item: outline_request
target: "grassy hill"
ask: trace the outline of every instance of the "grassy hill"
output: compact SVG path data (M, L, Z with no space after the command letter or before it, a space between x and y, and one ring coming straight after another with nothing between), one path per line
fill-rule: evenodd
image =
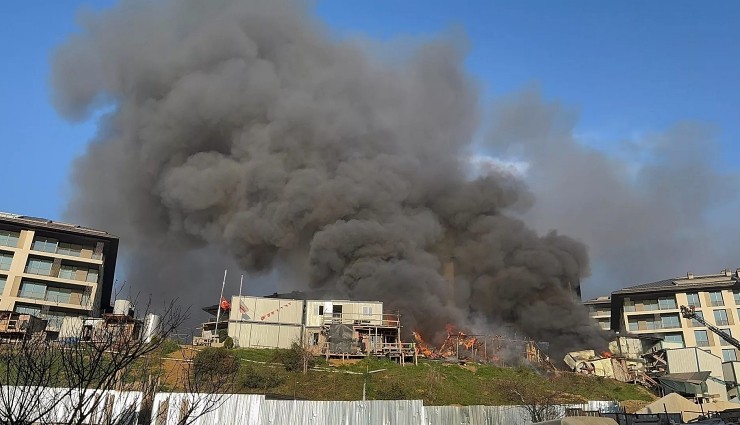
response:
M278 350L258 350L236 349L230 351L242 361L237 386L238 391L248 393L265 393L283 397L313 400L358 400L362 398L363 382L367 383L367 399L422 399L427 405L448 405L452 404L469 405L499 405L512 403L511 394L506 389L511 382L524 383L528 389L562 391L578 400L639 400L648 401L656 398L642 387L603 378L580 375L565 372L546 376L530 368L504 368L479 364L462 365L421 359L418 366L408 365L404 367L390 361L367 359L351 364L330 365L320 359L316 367L306 373L286 371L282 364L275 363L280 354Z

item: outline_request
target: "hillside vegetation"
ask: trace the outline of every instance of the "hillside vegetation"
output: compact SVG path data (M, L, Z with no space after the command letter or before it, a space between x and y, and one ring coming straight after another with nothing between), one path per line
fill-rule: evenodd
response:
M512 382L540 391L559 391L571 395L570 400L637 400L648 401L656 398L641 386L622 383L609 379L574 374L564 372L546 376L530 368L506 368L477 364L462 365L437 361L421 360L418 366L401 366L391 361L366 359L351 364L331 365L318 357L316 367L303 374L300 370L288 371L283 365L287 350L260 350L234 349L229 352L240 359L241 365L234 389L238 392L267 394L280 397L313 400L361 400L364 381L368 399L422 399L426 405L490 405L515 404L508 389Z

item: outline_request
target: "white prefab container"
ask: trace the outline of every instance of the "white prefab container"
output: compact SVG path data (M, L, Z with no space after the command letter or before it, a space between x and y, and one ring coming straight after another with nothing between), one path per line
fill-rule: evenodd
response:
M668 363L668 373L685 373L705 371L710 372L710 376L707 380L708 395L720 401L727 401L727 392L724 383L724 375L722 365L722 359L710 353L695 347L686 347L688 348L670 349L666 350L666 359Z
M154 337L158 334L159 330L160 322L160 318L157 314L149 313L145 318L143 326L142 339L145 343L150 343Z
M80 338L82 334L83 323L83 319L81 317L65 316L63 318L58 336L58 339L62 340L70 338Z
M302 326L298 325L284 325L272 323L267 324L250 322L230 322L228 328L228 335L233 339L236 346L244 348L290 348L293 342L301 342Z
M115 300L114 305L113 314L118 315L128 315L129 312L131 308L131 302L128 300Z
M740 362L737 361L723 362L722 364L724 379L727 382L731 382L738 383L740 380ZM735 386L730 390L728 390L728 399L731 401L736 400L740 395L740 388Z
M303 321L303 314L304 300L269 298L246 296L239 297L235 295L232 299L231 309L229 316L230 321L250 322L264 324L277 324L302 325Z
M357 323L377 325L383 325L383 303L374 301L359 301L337 300L326 301L320 300L311 300L306 302L306 321L305 323L307 327L317 327L322 326L325 317L328 321L335 317L338 322L341 318L342 323Z

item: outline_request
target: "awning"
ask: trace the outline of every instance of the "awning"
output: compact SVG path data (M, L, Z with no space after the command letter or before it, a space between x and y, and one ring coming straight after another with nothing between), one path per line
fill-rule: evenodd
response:
M668 374L658 378L658 380L663 388L665 393L673 392L687 394L704 394L708 391L706 381L712 372L706 371L701 371L699 372L680 373Z

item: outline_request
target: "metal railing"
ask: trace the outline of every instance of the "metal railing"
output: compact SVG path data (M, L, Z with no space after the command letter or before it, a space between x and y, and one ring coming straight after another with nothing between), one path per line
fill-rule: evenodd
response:
M373 314L351 313L326 313L322 315L322 324L339 324L362 325L376 326L393 327L400 327L400 314Z

